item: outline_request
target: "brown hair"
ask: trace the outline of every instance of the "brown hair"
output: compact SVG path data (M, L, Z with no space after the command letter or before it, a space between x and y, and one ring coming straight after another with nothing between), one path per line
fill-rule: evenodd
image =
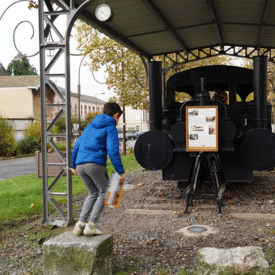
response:
M123 112L121 109L121 107L115 102L108 102L106 103L105 104L103 109L103 113L108 115L112 117L117 113L119 114L119 118Z

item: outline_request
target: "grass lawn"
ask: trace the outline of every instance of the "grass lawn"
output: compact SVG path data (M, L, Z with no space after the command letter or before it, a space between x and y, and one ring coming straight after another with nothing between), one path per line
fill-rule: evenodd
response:
M42 213L43 209L42 178L35 178L35 174L31 174L0 181L0 199L1 203L0 212L0 222L25 217L30 217ZM126 173L140 168L140 167L135 158L134 154L123 156L121 156L124 168ZM73 196L80 194L87 191L87 189L79 176L73 176L72 184L73 186ZM66 192L66 177L62 177L53 189L56 192ZM109 174L116 171L115 170L109 159L107 161L107 167ZM60 197L54 197L58 203L66 202L66 198ZM53 178L49 178L49 185L55 179Z

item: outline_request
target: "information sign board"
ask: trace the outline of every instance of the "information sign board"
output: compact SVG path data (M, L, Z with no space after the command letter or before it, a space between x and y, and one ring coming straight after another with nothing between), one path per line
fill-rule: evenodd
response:
M214 152L218 151L218 106L187 106L186 109L186 151L192 152Z

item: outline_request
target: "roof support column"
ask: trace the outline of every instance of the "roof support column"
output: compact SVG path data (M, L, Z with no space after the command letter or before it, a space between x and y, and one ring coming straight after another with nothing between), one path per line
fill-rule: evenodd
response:
M150 130L161 130L162 128L162 74L162 62L160 61L148 61L148 71L149 93L149 103L150 101L149 110L149 114Z
M253 59L253 77L254 99L255 117L254 122L255 128L267 128L267 79L268 61L268 57L266 56L255 56Z

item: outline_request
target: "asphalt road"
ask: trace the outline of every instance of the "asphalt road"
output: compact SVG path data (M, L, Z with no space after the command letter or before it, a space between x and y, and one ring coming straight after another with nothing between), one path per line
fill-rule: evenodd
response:
M31 157L26 157L13 159L5 160L1 160L0 163L0 181L5 179L12 178L24 175L35 173L35 156Z
M35 173L35 165L36 167L35 160L35 156L31 157L26 157L13 159L5 160L1 160L0 163L0 181L5 179L12 178L24 175ZM128 148L133 148L136 141L137 140L130 140L126 142L127 149ZM123 148L123 143L119 141L120 147L120 151L122 154Z

